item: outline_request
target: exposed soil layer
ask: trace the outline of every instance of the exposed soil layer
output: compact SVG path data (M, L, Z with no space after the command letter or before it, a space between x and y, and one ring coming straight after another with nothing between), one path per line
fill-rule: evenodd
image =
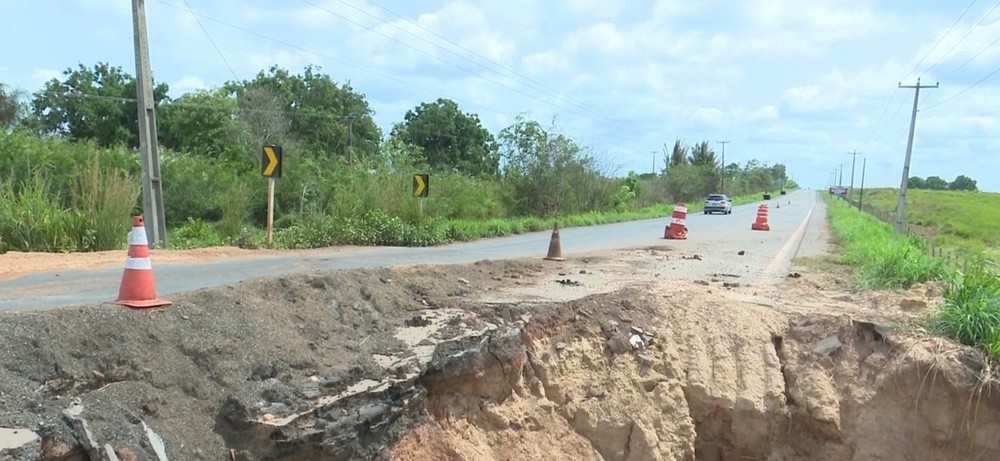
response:
M847 316L781 313L770 307L701 297L697 287L673 283L649 291L627 290L573 302L533 317L522 335L523 354L507 354L518 358L475 378L453 380L452 385L428 389L426 419L391 449L389 459L722 460L817 460L997 459L1000 455L1000 397L980 385L984 362L979 354L941 340L895 330L885 325ZM484 381L502 387L503 392L482 392ZM634 348L627 341L638 332L645 346Z
M0 429L0 460L108 460L157 460L159 446L171 460L509 459L594 460L1000 459L1000 397L980 378L989 371L981 354L906 327L937 303L936 287L926 285L907 292L849 293L835 276L803 272L779 287L749 285L723 273L697 281L663 280L650 250L617 252L556 263L537 261L485 261L471 265L418 267L306 274L195 291L176 298L170 308L141 311L106 305L7 313L0 317Z

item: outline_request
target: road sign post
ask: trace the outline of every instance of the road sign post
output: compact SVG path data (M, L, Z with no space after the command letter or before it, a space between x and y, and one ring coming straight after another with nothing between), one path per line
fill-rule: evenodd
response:
M429 195L429 174L423 173L413 174L413 195L418 199L418 209L419 215L422 219L423 199Z
M273 246L273 216L274 202L275 180L281 177L282 168L282 158L283 152L281 146L271 145L265 145L262 149L261 173L268 180L267 215L266 242L269 248Z

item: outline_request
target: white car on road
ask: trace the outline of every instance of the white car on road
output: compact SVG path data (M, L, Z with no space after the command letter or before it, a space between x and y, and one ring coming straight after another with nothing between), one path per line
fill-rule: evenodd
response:
M724 194L711 194L706 199L704 207L704 214L716 213L731 214L732 212L732 200Z

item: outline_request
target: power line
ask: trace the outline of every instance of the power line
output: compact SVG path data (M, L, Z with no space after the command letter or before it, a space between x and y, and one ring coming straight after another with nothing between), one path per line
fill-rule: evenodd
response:
M476 72L418 48L403 41L353 20L334 11L308 0L299 0L304 3L370 31L385 38L398 43L410 49L458 69L533 99L539 99L539 97L485 75ZM645 130L639 129L631 123L591 108L585 109L610 121L618 123L627 128L640 133L648 134ZM391 25L437 48L450 53L466 61L480 66L488 70L492 70L425 39L406 30L385 21L375 16L379 20ZM531 88L537 92L545 96L551 97L555 96L555 99L563 99L574 105L583 106L573 101L556 94ZM589 118L587 114L582 113L568 107L560 107L566 110L581 116ZM559 105L552 101L546 101L555 105ZM359 10L367 14L372 14Z
M919 67L951 32L954 28L968 12L977 0L973 0L965 9L962 13L945 32L934 44L928 52L924 56L903 79L907 78L916 71Z
M982 25L997 8L1000 8L1000 3L996 3L980 20L980 21L971 27L969 29L949 50L935 61L926 71L929 72L939 63L948 56L970 35L981 25Z
M347 66L380 78L396 82L406 86L422 90L441 97L451 97L438 91L414 84L408 81L365 68L356 64L311 50L280 39L268 36L247 28L240 26L200 13L194 13L203 19L282 45L294 49ZM450 98L464 104L488 110L497 114L507 116L507 112L473 102L455 98ZM165 6L187 12L188 10L164 0L152 0ZM594 119L578 112L573 112L593 121ZM626 134L620 134L618 138L611 139L625 138ZM642 132L648 134L655 134L650 132ZM632 130L640 130L633 127Z
M586 104L577 102L562 95L559 91L545 85L496 61L445 37L424 26L418 22L412 20L374 1L370 1L373 5L390 14L409 23L418 28L450 44L455 47L481 59L517 77L523 81L543 89L558 98L599 114L605 115L610 119L619 121L623 123L630 123L623 118L610 114ZM413 33L377 16L344 0L337 0L338 2L389 25L431 45L464 59L462 56L446 48L436 44L419 35ZM467 60L487 70L493 70L483 64L473 61Z
M904 106L906 105L905 100L898 105L896 110L887 122L885 126L880 133L876 139L875 137L875 141L881 140L887 131L901 111ZM897 90L893 91L899 91L897 86Z
M1000 38L997 38L973 56L971 57L955 68L943 77L941 78L945 78L953 74L968 64L987 51L999 42L1000 42Z
M296 112L283 110L265 109L257 109L237 107L228 112L239 112L284 115L290 118L295 117L317 118L343 120L352 120L371 115L364 113L322 114L311 112ZM137 103L139 99L126 97L90 94L73 91L59 96L84 99L103 100L124 103ZM178 100L167 100L161 102L156 109L162 109L166 107L177 107L219 110L219 106L186 102L178 102ZM452 139L472 139L472 136L463 136L437 132L433 136ZM611 148L621 148L624 147L611 141L617 138L608 138L599 140ZM58 95L54 92L38 92L49 95Z
M392 81L442 97L448 96L438 91L415 84L402 79L398 78L365 68L344 60L313 51L303 47L289 43L283 40L268 36L247 28L232 24L201 13L195 13L201 18L275 43L313 55L323 59L338 63L386 80ZM461 101L466 104L488 110L501 115L507 115L507 113L493 108L476 103L467 101ZM163 0L153 0L170 8L186 11L184 8Z
M987 75L976 82L955 94L924 109L925 110L929 110L944 104L950 101L955 99L975 87L984 82L998 73L1000 73L1000 68L998 68L993 71Z
M228 61L207 30L198 18L198 16L190 6L186 0L183 0L184 4L213 47L219 55L226 66L233 75L234 79L239 80L239 78Z
M898 87L895 87L888 101L884 107L876 123L872 126L872 130L868 137L868 140L871 141L875 131L878 127L891 104L898 90Z

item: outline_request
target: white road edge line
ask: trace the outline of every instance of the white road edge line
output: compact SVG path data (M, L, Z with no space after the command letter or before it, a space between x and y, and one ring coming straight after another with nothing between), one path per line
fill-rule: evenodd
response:
M798 228L786 242L778 253L759 275L757 282L760 283L767 282L769 278L773 278L777 277L776 271L791 251L793 246L798 247L801 243L804 233L812 214L816 207L816 202L814 197L814 201L807 214Z

